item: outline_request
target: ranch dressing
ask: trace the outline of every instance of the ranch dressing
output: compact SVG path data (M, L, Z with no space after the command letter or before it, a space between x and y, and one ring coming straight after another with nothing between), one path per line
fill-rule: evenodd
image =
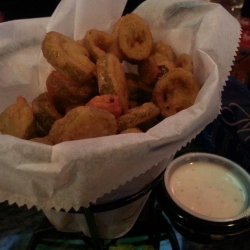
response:
M176 200L194 212L204 216L221 219L236 216L244 209L245 198L243 188L235 176L225 167L214 163L204 162L195 162L187 164L178 167L172 174L170 180L170 188Z

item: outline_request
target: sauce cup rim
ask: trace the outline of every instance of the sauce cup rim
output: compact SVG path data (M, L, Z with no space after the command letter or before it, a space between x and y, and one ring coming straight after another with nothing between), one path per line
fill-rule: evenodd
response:
M244 176L245 180L246 180L250 188L250 176L246 170L236 163L224 157L218 155L207 153L194 152L192 153L187 153L183 155L176 158L168 165L164 174L164 185L167 192L170 197L177 206L182 209L187 213L198 219L200 219L211 222L220 223L232 222L240 220L245 218L250 221L250 193L247 191L247 207L242 211L238 215L226 218L219 218L211 217L200 214L193 211L178 200L174 195L171 190L169 183L170 178L173 171L179 167L184 160L186 160L185 163L194 162L194 158L202 160L204 162L217 162L223 163L224 167L228 166L234 169L234 175L236 171L238 173L237 177ZM247 190L247 187L244 188Z

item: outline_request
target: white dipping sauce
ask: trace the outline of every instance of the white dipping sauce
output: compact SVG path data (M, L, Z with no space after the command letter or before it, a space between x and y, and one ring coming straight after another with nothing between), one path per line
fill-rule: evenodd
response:
M225 167L213 163L205 162L195 162L180 166L171 174L170 181L170 188L176 200L194 212L204 216L221 219L236 216L243 210L245 200L244 189L234 175Z

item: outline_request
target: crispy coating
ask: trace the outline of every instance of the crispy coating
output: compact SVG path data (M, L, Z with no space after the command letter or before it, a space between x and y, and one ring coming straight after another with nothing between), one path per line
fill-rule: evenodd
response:
M176 63L178 67L180 67L186 70L191 72L192 74L193 70L193 61L191 56L187 54L183 53L184 54L180 54L177 59L177 63Z
M77 105L68 106L65 110L65 114L69 112L71 110L80 106L84 106L81 104Z
M170 61L167 59L164 60L162 57L162 60L157 61L157 65L160 70L160 74L158 76L157 80L161 78L164 75L169 74L167 73L175 69L176 68L174 64Z
M64 113L69 107L83 105L96 95L98 92L98 87L96 82L92 80L84 84L80 84L70 79L61 73L57 71L52 71L48 77L46 83L48 94L49 99L56 107L60 113Z
M120 18L115 24L113 27L112 31L112 35L113 41L109 49L109 53L114 54L120 61L121 63L125 58L119 46L118 35L120 25L122 21L122 18Z
M113 42L113 36L103 31L101 31L94 29L90 29L86 34L83 40L83 42L88 50L90 54L90 57L93 62L95 62L100 58L104 56L109 50Z
M152 49L153 41L152 35L149 27L143 19L137 15L132 13L121 17L118 21L118 25L116 26L118 34L118 44L120 49L122 53L128 61L132 62L132 63L144 60L150 55Z
M121 116L120 117L118 120L118 130L121 131L125 130L129 128L133 128L138 126L139 125L151 120L158 116L160 114L160 110L154 103L150 102L149 102L136 107L131 109L125 114Z
M54 122L62 117L56 109L54 105L50 102L48 98L47 93L42 93L34 99L33 98L32 105L32 109L36 120L38 124L40 129L39 130L43 132L45 135L48 134L48 133L52 126Z
M169 60L169 61L174 63L176 60L176 56L172 48L167 44L161 41L159 41L153 44L152 54L154 54L157 61L158 57L159 57L159 59L162 57Z
M86 105L106 110L113 114L117 119L122 113L122 107L120 103L119 99L117 95L99 95L101 96L96 96L89 101Z
M114 38L114 41L111 46L108 52L111 54L115 55L119 60L121 63L124 59L124 56L122 55L121 50L120 51L117 41L116 43Z
M49 133L49 139L54 145L61 142L82 139L89 138L93 138L102 136L106 136L116 134L117 130L117 123L114 115L107 111L93 107L85 106L80 106L71 110L62 118L56 121L53 125Z
M138 133L145 132L165 118L193 105L199 90L199 86L193 76L193 63L190 55L182 54L177 57L172 48L164 42L160 41L154 42L149 27L145 21L135 13L120 17L112 28L111 34L95 29L88 30L82 40L76 41L60 33L53 31L47 33L42 43L42 51L44 56L54 69L49 75L46 81L47 92L41 94L33 99L31 108L24 97L17 97L17 103L10 106L0 114L0 134L8 134L40 143L51 145L66 141L105 136L121 133Z
M158 77L161 73L161 71L159 67L158 67L155 59L154 56L149 56L147 59L138 64L138 72L143 82L148 85L154 85L155 81L159 78Z
M97 75L99 92L101 95L106 94L108 94L117 95L122 106L123 112L125 112L128 108L128 91L126 79L123 67L117 57L112 54L109 54L109 53L97 61Z
M52 31L47 33L42 43L42 51L44 56L51 65L56 69L61 72L65 74L70 78L79 83L83 84L87 82L96 75L96 71L95 64L87 57L86 53L86 49L77 42L70 38L64 35L57 32Z
M80 39L82 40L76 40L76 42L82 47L81 51L82 49L82 53L84 53L86 57L87 56L89 58L90 58L90 54L85 44L84 39Z
M150 57L138 64L138 71L141 78L144 83L148 85L155 85L156 81L161 77L169 72L175 68L175 64L174 64L163 56L161 55L156 55L154 54L150 56Z
M167 117L173 115L178 112L191 106L194 102L199 90L199 86L195 80L193 75L189 72L181 68L177 68L166 75L159 79L153 91L153 99L156 104L160 109L162 117Z
M0 115L0 131L2 134L6 134L14 136L23 139L29 139L34 135L35 129L35 121L34 116L32 110L27 101L24 97L20 96L18 96L16 100L16 103L11 105L4 110Z
M138 64L138 72L142 80L142 81L148 85L155 85L156 81L165 74L172 70L176 67L175 63L176 57L173 51L170 46L166 44L161 41L159 41L153 45L153 49L151 55L145 60L144 60Z

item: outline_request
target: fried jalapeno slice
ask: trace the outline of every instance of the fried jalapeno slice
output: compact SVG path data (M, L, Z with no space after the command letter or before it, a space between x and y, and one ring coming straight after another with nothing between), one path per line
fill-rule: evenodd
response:
M117 123L114 115L107 111L93 107L85 106L80 106L71 110L62 118L56 121L53 125L49 133L49 139L54 145L61 142L82 139L89 138L93 138L102 136L106 136L116 134L117 130Z
M115 55L107 53L104 57L100 58L102 59L97 60L97 75L99 92L101 95L106 94L108 94L117 95L121 104L124 113L128 108L128 91L126 79L123 67L119 60Z
M84 84L80 84L69 78L57 71L52 71L48 77L46 81L47 90L48 92L48 96L50 100L55 106L59 111L60 113L64 113L70 107L74 106L83 105L86 103L98 93L98 88L97 84L94 80L90 80L90 81Z
M51 65L56 69L61 72L65 74L70 78L79 83L83 84L87 82L95 76L96 70L95 65L87 56L86 49L77 42L70 38L62 34L57 32L52 31L47 33L43 41L42 46L42 51L44 56Z
M54 105L50 102L48 98L47 93L42 93L34 99L33 98L32 105L32 109L36 120L38 124L39 130L43 135L47 135L52 126L54 122L62 117L56 109Z
M152 35L149 27L143 19L137 15L132 13L121 17L118 21L118 25L116 25L117 33L118 44L120 49L122 53L128 61L132 62L132 63L144 60L150 55L152 49L153 41Z
M123 131L129 128L133 128L138 126L155 118L156 117L160 114L160 110L154 103L150 102L146 103L145 103L140 106L130 109L127 113L119 117L118 122L118 129L119 131Z
M194 78L193 74L181 68L177 68L158 80L155 87L153 91L153 99L156 104L160 109L162 117L167 117L176 114L176 113L193 105L199 90L199 86Z
M0 115L0 131L2 134L6 134L14 136L23 139L29 139L34 135L35 131L35 121L33 113L31 108L27 101L24 97L20 96L18 96L16 100L16 103L11 105L4 110Z

